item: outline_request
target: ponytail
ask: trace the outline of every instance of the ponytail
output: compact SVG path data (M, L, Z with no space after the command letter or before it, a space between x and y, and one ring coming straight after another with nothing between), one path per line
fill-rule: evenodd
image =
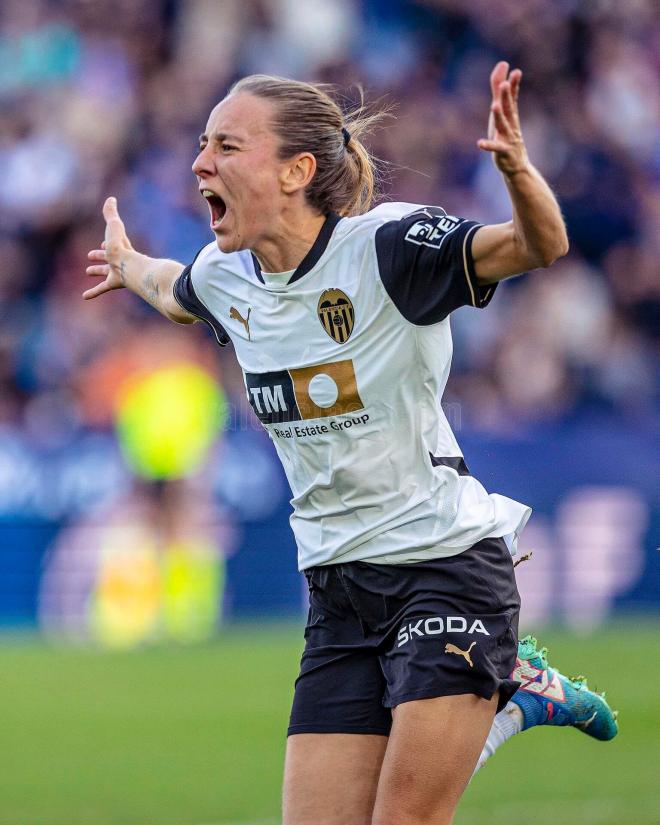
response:
M315 174L305 192L308 203L322 214L335 212L343 216L359 215L370 209L377 194L378 172L376 161L363 144L361 139L389 113L385 110L367 113L363 100L358 108L345 116L336 101L319 85L265 75L252 75L238 81L230 90L230 95L243 92L270 100L274 103L275 113L272 127L280 142L279 157L283 160L305 151L315 156L317 166Z

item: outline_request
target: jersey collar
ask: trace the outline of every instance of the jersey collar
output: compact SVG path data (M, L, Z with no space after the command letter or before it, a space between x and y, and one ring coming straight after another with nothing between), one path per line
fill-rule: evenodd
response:
M325 251L328 245L334 230L341 218L337 213L330 212L327 216L325 221L314 243L307 254L293 273L287 284L290 285L304 276L315 266ZM265 283L258 260L255 255L251 253L255 274L261 283Z

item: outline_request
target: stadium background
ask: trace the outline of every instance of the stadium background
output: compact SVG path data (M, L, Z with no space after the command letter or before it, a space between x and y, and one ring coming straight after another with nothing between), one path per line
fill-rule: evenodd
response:
M469 790L458 823L468 825L487 813L491 825L534 811L537 822L660 824L660 797L652 775L660 708L639 679L658 677L657 636L660 609L658 329L660 302L660 12L652 0L623 3L571 0L417 0L296 0L3 1L0 19L0 626L4 629L2 694L8 743L0 783L0 824L276 822L282 734L301 641L289 624L301 621L305 599L288 524L288 489L269 442L251 413L231 350L220 351L206 329L171 326L127 293L83 303L85 254L101 237L100 203L113 193L137 249L187 262L209 239L206 210L189 169L209 110L237 77L257 71L335 82L351 107L362 82L368 99L394 102L396 118L370 142L385 162L384 194L392 199L441 204L450 212L491 223L509 218L507 195L488 157L474 146L486 127L489 68L502 57L523 68L522 119L530 154L557 192L569 227L571 253L547 272L502 284L487 313L460 310L452 319L456 354L444 405L472 470L491 489L526 501L536 509L522 545L535 559L519 568L525 630L547 629L559 666L593 672L623 711L624 731L613 745L597 746L572 733L543 732L510 746Z

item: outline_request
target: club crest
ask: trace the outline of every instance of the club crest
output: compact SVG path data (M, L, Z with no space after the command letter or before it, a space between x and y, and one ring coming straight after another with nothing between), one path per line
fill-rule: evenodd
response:
M322 326L328 335L336 342L341 344L347 341L353 331L355 314L352 302L344 292L338 289L328 289L321 294L318 304L317 313Z

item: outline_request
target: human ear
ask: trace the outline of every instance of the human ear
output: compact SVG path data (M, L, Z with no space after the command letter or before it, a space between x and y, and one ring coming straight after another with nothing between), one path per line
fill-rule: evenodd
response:
M304 189L311 181L316 171L316 160L314 155L310 153L301 153L293 158L283 169L280 178L282 187L282 191L286 194L292 194L301 189Z

